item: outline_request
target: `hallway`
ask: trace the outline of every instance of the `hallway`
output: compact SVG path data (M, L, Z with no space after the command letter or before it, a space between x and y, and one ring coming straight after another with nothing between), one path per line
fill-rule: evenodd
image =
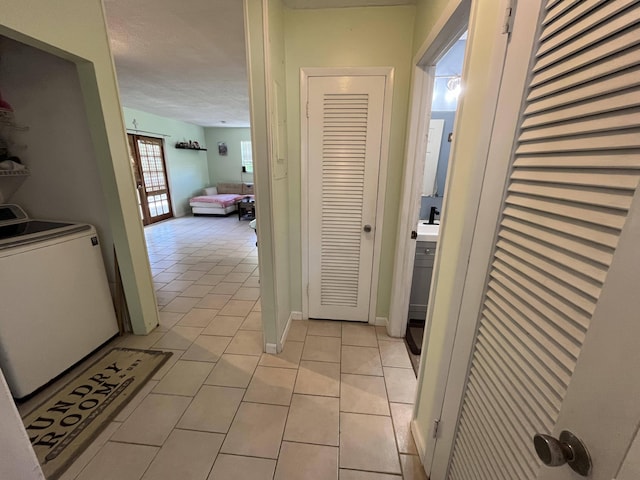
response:
M233 215L226 218L187 217L164 222L145 229L160 311L160 327L146 336L130 336L115 342L120 346L161 349L174 352L169 361L66 472L61 479L95 480L104 479L131 480L191 479L196 480L263 479L392 480L425 478L408 427L414 399L416 380L403 342L387 336L384 328L344 322L316 321L293 321L283 353L276 356L262 353L262 330L255 235L246 222L239 222Z

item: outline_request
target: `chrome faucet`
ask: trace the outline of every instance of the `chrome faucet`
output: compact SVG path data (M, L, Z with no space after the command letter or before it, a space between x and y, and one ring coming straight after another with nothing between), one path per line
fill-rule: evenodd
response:
M435 222L435 216L437 215L439 216L440 215L440 211L438 210L436 206L432 206L430 209L428 224L434 224Z

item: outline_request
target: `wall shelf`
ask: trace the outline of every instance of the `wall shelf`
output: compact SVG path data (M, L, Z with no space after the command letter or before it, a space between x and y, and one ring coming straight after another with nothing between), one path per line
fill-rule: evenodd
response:
M24 168L26 169L16 170L0 170L0 177L15 177L28 176L30 175L30 171L28 167Z
M207 151L207 149L206 148L202 148L186 147L175 146L176 149L196 150L197 151Z

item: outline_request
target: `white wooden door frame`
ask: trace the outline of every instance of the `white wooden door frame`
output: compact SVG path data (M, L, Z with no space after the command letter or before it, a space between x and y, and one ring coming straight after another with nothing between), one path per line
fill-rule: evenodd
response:
M489 140L493 130L509 35L502 33L496 24L493 55L487 67L491 89L486 95L483 110L483 132L476 144L474 170L477 178L483 179L467 195L465 203L465 224L469 226L462 237L450 240L458 245L458 262L454 276L455 285L448 300L451 307L449 317L437 319L441 325L436 349L429 349L433 316L433 302L429 303L423 349L416 392L419 397L427 388L430 398L425 401L417 399L411 429L425 470L430 473L435 451L435 443L421 434L421 430L415 423L417 409L421 407L420 418L440 419L449 375L462 374L462 383L466 378L468 360L455 363L453 354L454 340L467 340L467 351L462 352L462 357L471 355L470 343L476 331L459 331L459 321L462 317L463 309L477 294L478 285L483 286L488 264L478 260L478 252L492 244L498 219L482 213L490 210L495 183L506 183L506 172L500 176L500 169L489 165ZM393 336L402 336L406 329L408 301L415 251L415 241L410 239L410 232L415 229L414 221L418 218L418 208L423 169L419 162L423 161L429 115L421 106L425 104L425 95L430 104L434 73L433 68L425 69L422 65L436 62L439 54L445 53L449 41L454 41L468 19L469 35L465 56L465 66L468 57L473 51L473 30L480 6L478 0L459 0L449 4L415 58L412 94L412 106L408 135L401 211L406 213L401 216L398 232L388 333ZM441 264L441 246L447 242L446 220L441 229L435 261L430 297L435 299ZM454 131L464 114L464 97L459 105ZM451 158L455 158L458 144L461 140L459 136L453 140ZM501 0L504 11L513 5L510 0ZM447 190L452 179L450 162L447 177ZM463 83L468 83L466 67L462 76ZM442 214L446 216L446 196ZM486 223L486 218L493 218L493 223ZM502 199L502 192L498 189L497 195Z
M405 164L399 222L397 235L389 317L388 334L397 338L405 335L406 330L416 245L416 241L411 238L411 232L416 229L416 224L419 214L425 165L427 142L431 112L429 107L432 101L435 78L435 64L460 37L467 27L471 0L460 0L450 3L434 27L431 33L415 56L411 87L411 110L407 132ZM437 274L434 270L432 291L437 280ZM463 99L460 100L458 111L462 111ZM454 156L453 148L449 158Z
M338 67L334 68L314 67L300 69L300 89L301 159L301 240L302 262L302 319L309 319L309 196L306 186L308 179L308 120L305 107L308 95L308 77L327 76L385 76L385 96L383 108L382 135L378 182L378 192L376 204L376 215L374 231L374 251L368 319L368 324L375 324L376 320L377 296L382 240L389 148L394 72L393 67Z
M492 131L497 133L491 136L473 234L468 264L460 297L460 307L457 318L452 323L449 338L450 358L447 364L448 370L443 386L441 408L439 412L434 412L434 418L439 420L438 437L425 459L424 467L432 480L445 479L455 440L457 422L459 417L477 330L487 277L500 219L502 205L509 174L514 144L521 111L524 91L529 83L529 65L534 47L538 22L530 20L539 18L543 0L519 2L513 21L513 29L506 58L503 54L504 66ZM424 361L429 362L429 353Z

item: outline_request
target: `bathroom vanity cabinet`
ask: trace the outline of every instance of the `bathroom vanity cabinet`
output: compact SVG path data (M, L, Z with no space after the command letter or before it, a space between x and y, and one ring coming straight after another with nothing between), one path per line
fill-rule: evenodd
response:
M413 276L410 297L409 314L408 319L425 320L428 302L436 248L436 242L418 241L416 248Z

